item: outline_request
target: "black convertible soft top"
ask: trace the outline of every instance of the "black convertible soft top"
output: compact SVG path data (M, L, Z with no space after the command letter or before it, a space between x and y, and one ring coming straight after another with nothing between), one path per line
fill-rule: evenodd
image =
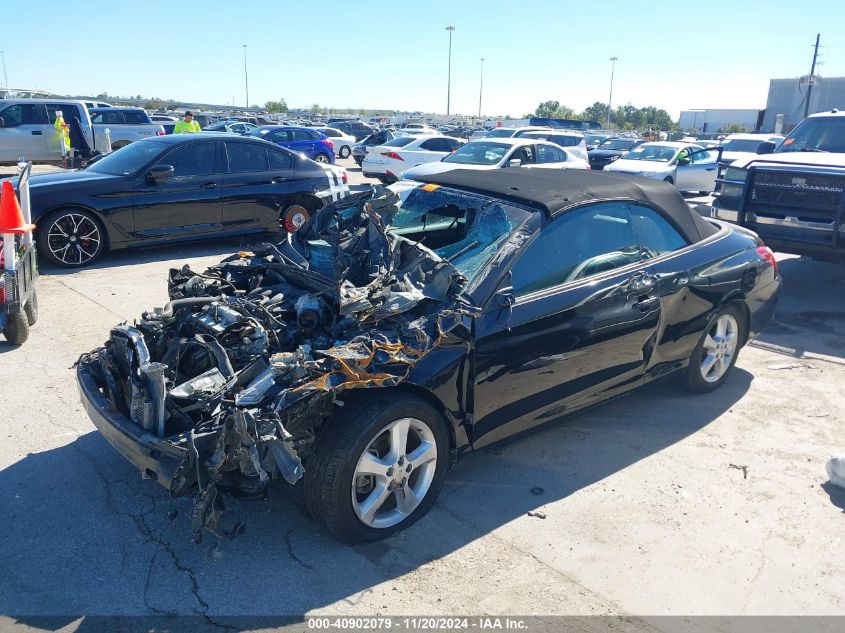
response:
M553 217L589 203L618 200L637 202L657 208L692 242L696 242L718 231L717 227L692 210L678 190L673 185L644 177L587 170L509 168L505 169L483 170L459 169L414 179L422 182L436 184L470 192L484 194L536 208Z

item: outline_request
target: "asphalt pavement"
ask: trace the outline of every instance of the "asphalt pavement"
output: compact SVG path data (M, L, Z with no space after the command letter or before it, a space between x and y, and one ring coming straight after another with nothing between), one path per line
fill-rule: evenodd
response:
M510 443L473 454L451 471L437 506L413 527L381 543L349 548L334 541L307 517L282 484L264 501L231 500L228 505L246 525L245 533L230 541L190 541L190 500L172 500L156 483L144 479L98 435L79 403L72 366L80 354L102 344L112 326L166 302L166 270L188 262L198 270L247 244L244 238L109 254L94 267L72 272L45 266L38 287L41 316L25 346L15 348L0 340L0 500L0 628L97 631L95 615L195 615L211 627L227 616L262 615L270 622L289 614L649 614L626 620L628 629L661 630L660 615L845 614L843 524L845 492L825 484L824 459L845 449L842 386L845 382L845 267L780 255L784 287L775 322L742 352L730 380L715 393L692 397L671 377L616 402L554 424Z

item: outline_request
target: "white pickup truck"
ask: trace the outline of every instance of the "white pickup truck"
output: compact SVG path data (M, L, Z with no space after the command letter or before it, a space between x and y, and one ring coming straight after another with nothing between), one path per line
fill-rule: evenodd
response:
M93 109L89 111L94 131L94 136L98 149L104 146L106 138L105 131L108 128L112 151L118 149L134 141L155 136L160 136L165 134L163 125L152 121L146 111L140 108L130 107L109 107L100 109Z
M138 108L105 108L89 112L83 101L60 99L9 99L0 101L0 163L17 163L20 157L37 162L59 162L62 158L60 139L54 125L58 111L69 126L71 147L85 159L95 151L105 152L125 146L135 140L164 134L163 126L150 122L147 113ZM111 147L107 149L105 131L109 128ZM106 116L107 111L116 113ZM92 117L98 119L92 123Z

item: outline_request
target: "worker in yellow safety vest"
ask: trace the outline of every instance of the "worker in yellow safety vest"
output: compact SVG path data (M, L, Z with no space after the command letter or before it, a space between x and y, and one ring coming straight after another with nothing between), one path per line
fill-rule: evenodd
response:
M196 133L201 131L199 123L193 120L193 113L190 111L186 111L183 120L178 121L174 127L173 134L190 133Z
M54 123L54 128L56 129L59 139L60 147L64 147L63 155L69 155L71 148L68 124L64 121L63 116L61 112L56 112L56 119Z

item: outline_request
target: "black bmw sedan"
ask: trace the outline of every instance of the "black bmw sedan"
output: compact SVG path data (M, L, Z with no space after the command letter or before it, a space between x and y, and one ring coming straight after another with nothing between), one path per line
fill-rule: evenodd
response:
M125 457L175 495L194 495L195 530L220 531L223 491L257 493L272 480L303 481L304 503L335 537L351 542L380 539L415 522L432 506L449 468L466 452L608 401L667 374L679 373L690 392L714 391L728 379L742 347L771 320L781 283L773 253L750 231L702 218L666 183L602 172L510 169L495 172L458 170L347 197L320 210L286 240L232 256L205 271L170 270L168 305L145 313L135 325L116 325L105 346L82 356L76 369L83 406L101 433Z
M263 140L219 133L204 133L200 135L170 135L138 141L105 156L79 171L33 175L30 180L30 191L39 255L52 263L67 267L78 267L93 263L104 251L244 233L279 232L279 221L293 216L304 217L348 191L344 170L319 164Z

